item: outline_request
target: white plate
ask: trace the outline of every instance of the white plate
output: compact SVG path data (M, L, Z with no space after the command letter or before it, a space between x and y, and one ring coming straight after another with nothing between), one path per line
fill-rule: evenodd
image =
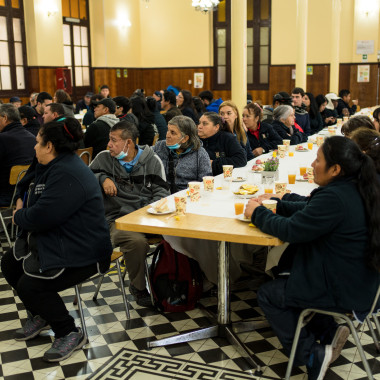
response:
M247 178L241 177L236 177L232 179L232 182L243 182L247 180Z
M245 214L239 214L241 215L237 215L236 218L241 221L249 223L251 222L251 219L246 219L244 215Z
M297 176L296 179L297 182L308 182L308 179L304 179L303 176Z
M253 198L258 196L258 192L254 193L256 194L237 194L233 193L233 195L237 197L239 199L248 199Z
M163 215L167 214L172 213L176 210L174 209L170 209L164 212L158 212L152 207L148 209L147 208L147 212L151 214L158 215Z

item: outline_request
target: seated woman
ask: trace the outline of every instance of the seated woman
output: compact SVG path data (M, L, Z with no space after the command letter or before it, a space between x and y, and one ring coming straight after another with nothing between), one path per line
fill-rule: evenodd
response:
M203 144L203 146L209 155L212 169L213 175L217 175L223 173L223 165L232 165L236 168L246 166L247 162L246 153L235 137L228 130L226 125L222 122L222 118L214 112L205 112L200 119L200 122L198 126L198 134Z
M321 114L320 113L319 108L313 94L309 92L306 92L304 98L303 96L303 101L306 106L306 109L309 114L309 115L311 134L315 134L322 130L324 126Z
M376 130L374 125L371 120L368 116L361 115L357 115L352 117L342 125L341 132L345 137L350 137L351 133L355 130L362 127L367 128L372 130Z
M249 201L245 213L263 232L270 234L290 243L284 254L287 260L281 260L279 265L288 275L270 282L261 287L258 293L258 302L285 350L290 353L298 318L302 309L315 307L343 312L352 311L369 312L380 282L379 272L380 264L380 189L374 164L371 158L363 153L354 142L341 136L328 137L318 151L316 159L313 163L315 181L320 187L314 190L307 201L292 202L278 201L276 214L262 206L254 199ZM316 315L302 330L296 355L297 365L307 365L309 380L322 379L330 363L337 359L349 334L347 326L337 326L331 316Z
M271 125L261 121L263 116L263 112L261 108L255 103L250 103L246 105L243 111L243 122L247 130L247 135L252 152L255 157L256 157L262 154L267 153L271 150L277 149L277 145L282 145L282 139L274 129Z
M203 176L212 176L211 166L209 157L206 151L202 146L197 134L197 128L193 120L186 116L176 116L168 123L168 131L166 137L166 141L158 141L153 149L162 161L164 166L167 180L170 184L171 194L187 188L188 182L193 181L202 181Z
M228 126L228 130L235 135L238 141L246 152L247 157L247 161L248 161L254 158L250 144L243 126L242 125L240 119L239 112L236 105L231 101L224 101L219 107L219 114L222 118L223 122Z
M375 128L379 133L380 131L380 107L377 107L373 112L373 123L375 127Z
M199 121L199 117L197 111L193 102L192 94L189 91L185 90L181 90L176 98L177 106L184 116L190 117L197 125Z
M327 99L324 95L320 94L315 97L315 98L318 108L320 114L323 122L323 126L326 126L331 125L335 123L335 118L331 117L333 116L324 117L327 104L328 104L328 100Z
M275 108L274 113L274 120L272 124L274 129L282 139L289 139L291 145L295 145L307 141L306 135L298 130L294 125L295 119L295 114L294 110L291 106L287 105L282 105Z
M98 182L92 172L75 153L82 136L82 131L79 122L72 118L76 122L68 123L52 121L42 125L37 136L35 149L38 163L35 170L35 176L24 201L19 197L14 215L14 222L21 230L15 243L14 249L6 252L1 261L1 270L6 280L17 292L27 311L28 318L24 326L15 333L15 340L25 341L37 337L41 331L51 328L55 334L55 341L42 358L49 362L64 360L86 343L87 338L75 324L58 293L80 283L99 271L105 271L109 266L112 249L108 228L104 215L103 199Z
M146 101L144 97L139 96L135 95L130 98L132 113L137 117L138 121L139 141L139 145L147 145L152 146L153 142L157 128L155 125L155 120L154 115L149 109Z

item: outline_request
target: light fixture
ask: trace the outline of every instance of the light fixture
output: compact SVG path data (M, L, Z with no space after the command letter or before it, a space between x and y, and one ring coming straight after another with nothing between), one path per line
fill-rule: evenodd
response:
M150 0L142 0L142 1L145 5L146 8L148 8L148 4Z
M192 0L192 6L198 11L202 11L200 12L206 13L209 11L211 11L219 4L220 0Z
M53 2L55 1L45 0L41 5L44 12L46 12L47 16L50 17L54 16L59 13L57 12L59 11L57 6L55 2Z

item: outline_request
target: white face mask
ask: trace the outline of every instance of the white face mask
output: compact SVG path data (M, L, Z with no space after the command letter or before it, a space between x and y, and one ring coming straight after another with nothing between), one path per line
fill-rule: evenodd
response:
M124 146L122 150L119 154L115 156L115 158L121 160L125 158L128 154L129 150L129 148L128 146L127 152L124 152L125 147L127 143L127 141L126 141Z

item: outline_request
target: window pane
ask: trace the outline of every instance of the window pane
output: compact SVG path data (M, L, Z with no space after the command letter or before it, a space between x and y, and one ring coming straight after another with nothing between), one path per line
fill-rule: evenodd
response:
M71 46L64 46L64 65L67 66L71 66L72 63L71 58Z
M89 66L88 52L88 48L87 47L83 47L81 48L82 50L82 65L85 66Z
M5 6L5 0L0 0L0 6ZM1 88L1 87L0 86L0 88Z
M226 45L226 29L217 29L217 46L220 47L225 47Z
M87 0L80 0L80 19L85 19L86 21L87 17L87 11L86 7L87 3Z
M82 71L82 67L76 67L75 70L75 77L76 75L75 81L75 85L78 86L83 86Z
M268 66L266 65L260 65L260 83L264 84L268 83Z
M1 43L0 41L0 52L1 50L0 59L0 65L9 65L9 55L8 46L8 42L6 42L2 41Z
M269 0L261 0L261 19L264 20L268 20L269 18Z
M10 67L8 66L2 66L0 69L1 84L2 90L8 90L12 89L11 82L11 76Z
M80 66L82 65L81 52L81 47L74 47L74 65L76 66Z
M17 89L25 89L25 83L24 72L24 68L19 66L16 69L16 75L17 85Z
M247 65L253 65L254 61L254 48L252 47L247 47Z
M13 0L11 1L12 7L13 8L19 8L19 0Z
M80 27L78 26L73 26L73 41L74 39L73 44L75 45L79 45L77 46L81 45L80 38Z
M260 48L260 64L266 65L269 64L269 48L267 46L263 46L261 47Z
M88 67L83 67L83 85L85 86L89 86L90 84L90 75L89 73L90 71Z
M226 48L218 48L218 65L225 65L226 63Z
M15 55L16 65L23 65L23 56L22 47L22 43L18 42L17 42L14 44L15 48Z
M247 28L247 46L253 46L254 42L253 35L254 37L254 33L253 28Z
M21 42L22 40L21 28L21 24L20 19L17 18L13 18L13 29L14 41L17 41Z
M87 27L81 27L81 45L84 46L88 46L87 29Z
M247 66L247 83L249 84L253 84L253 75L254 69L253 71L253 66Z
M254 8L254 4L253 0L247 0L247 19L248 21L252 21L253 20Z
M269 45L269 27L260 27L260 45Z
M6 17L2 16L0 18L0 40L8 40L7 31Z
M225 22L226 20L226 2L223 0L218 4L217 9L217 21L220 22Z
M78 0L70 0L71 10L71 17L75 18L79 18L79 5Z
M218 74L217 79L218 84L225 84L226 82L226 67L224 66L218 66L217 71Z
M62 0L62 16L65 17L71 17L70 12L70 0Z
M63 41L64 45L69 45L71 44L70 29L70 25L64 24L63 25Z

